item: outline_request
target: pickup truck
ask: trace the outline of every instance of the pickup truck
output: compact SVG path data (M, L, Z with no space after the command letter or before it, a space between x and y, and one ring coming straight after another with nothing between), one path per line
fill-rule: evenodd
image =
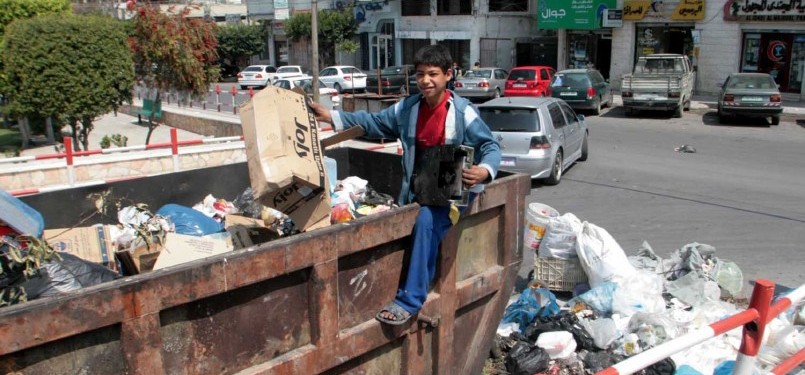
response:
M392 299L408 262L410 235L420 206L414 204L214 256L112 281L56 297L42 298L0 309L0 367L3 373L46 374L341 374L345 373L400 374L480 374L521 266L525 199L530 192L529 176L502 172L475 201L442 243L433 289L418 317L400 327L383 326L373 318L376 312ZM98 209L90 196L118 197L159 207L167 202L190 206L208 194L229 199L239 195L250 182L246 162L30 195L20 198L41 213L48 228L73 227ZM399 155L336 147L326 153L337 160L338 179L358 175L378 191L398 196L402 168ZM115 207L99 216L109 223L116 222Z
M398 66L391 66L383 69L378 73L377 71L369 72L367 74L366 93L375 93L380 95L397 94L405 95L415 93L411 91L418 91L416 84L415 67L412 65L402 65Z
M623 76L621 87L624 111L627 116L632 114L639 110L656 110L673 111L673 117L682 117L683 110L689 110L696 76L695 69L686 55L674 54L652 54L639 58L632 73Z

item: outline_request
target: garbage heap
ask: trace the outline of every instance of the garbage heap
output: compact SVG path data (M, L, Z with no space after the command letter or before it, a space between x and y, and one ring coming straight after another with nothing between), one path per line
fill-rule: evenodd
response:
M288 215L255 201L251 187L247 189L231 201L209 195L192 207L175 204L165 204L153 213L146 202L124 206L117 211L117 225L97 224L84 227L44 229L47 224L40 213L17 198L0 189L0 307L7 306L39 298L56 296L126 276L143 273L252 246L301 232ZM395 204L389 195L377 192L363 179L353 176L332 182L330 223L339 223L391 209Z
M568 213L562 215L545 204L533 203L528 207L524 246L527 251L536 251L534 279L524 291L509 302L498 331L484 374L588 374L595 373L636 354L734 314L745 308L746 300L741 298L742 274L737 264L716 257L716 247L698 243L690 243L676 250L667 258L660 258L645 241L636 256L628 257L612 236L604 229ZM646 374L730 374L741 343L742 327L683 350L643 370ZM767 327L757 363L758 371L768 372L783 360L805 348L805 306L801 303L775 318Z

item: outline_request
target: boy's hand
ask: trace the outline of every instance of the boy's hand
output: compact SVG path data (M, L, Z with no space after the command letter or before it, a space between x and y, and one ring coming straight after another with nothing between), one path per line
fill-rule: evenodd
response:
M489 178L489 171L485 168L474 164L471 168L463 170L462 177L463 183L469 188L477 184L482 183Z
M308 105L315 115L317 121L322 122L328 123L332 124L332 117L329 110L317 102L309 101Z

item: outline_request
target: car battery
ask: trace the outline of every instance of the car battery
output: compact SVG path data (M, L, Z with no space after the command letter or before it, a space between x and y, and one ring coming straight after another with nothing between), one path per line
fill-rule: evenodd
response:
M469 191L462 182L462 173L463 169L472 167L474 149L467 146L446 145L416 149L414 172L412 178L412 190L415 195L415 201L421 205L447 206L454 204L460 206L466 206L469 202Z

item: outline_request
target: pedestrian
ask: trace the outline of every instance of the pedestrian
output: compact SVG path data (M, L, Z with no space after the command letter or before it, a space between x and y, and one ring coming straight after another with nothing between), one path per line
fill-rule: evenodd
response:
M456 80L460 77L461 71L459 67L457 62L453 62L452 66L450 69L451 77L448 83L448 89L453 90L455 89L455 84Z
M480 62L478 61L476 61L473 67L474 70L480 69L481 65L480 67Z
M318 121L332 123L337 132L355 126L361 126L368 136L375 138L400 139L403 150L403 176L398 203L403 205L418 201L417 195L413 190L413 171L417 168L416 152L424 153L428 148L449 145L464 145L474 148L473 166L462 171L462 183L471 190L470 199L483 190L483 185L494 180L501 158L500 149L489 128L468 100L446 89L452 75L450 51L443 45L429 45L418 50L414 57L416 80L420 93L409 96L393 106L377 113L330 111L317 103L310 103ZM395 299L376 314L376 319L384 323L395 325L403 324L419 311L427 298L429 285L435 274L439 245L461 211L449 206L438 206L421 204L413 230L411 255L407 275L399 287Z

